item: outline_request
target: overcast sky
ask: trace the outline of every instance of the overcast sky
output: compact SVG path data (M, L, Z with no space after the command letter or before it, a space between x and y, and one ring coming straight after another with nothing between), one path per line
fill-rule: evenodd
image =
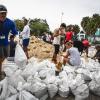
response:
M46 19L49 25L51 30L53 31L55 28L59 27L59 26L61 22L65 22L66 24L67 25L72 24L76 24L80 25L80 23L82 19L82 17L88 16L92 16L95 12L96 13L100 14L100 0L0 0L0 4L4 4L7 8L8 10L8 14L7 16L12 19L20 18L24 17L29 18L37 18ZM63 15L62 17L62 13L63 11Z

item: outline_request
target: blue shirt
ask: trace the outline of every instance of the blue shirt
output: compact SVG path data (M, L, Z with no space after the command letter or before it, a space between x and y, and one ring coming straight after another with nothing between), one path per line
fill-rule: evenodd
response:
M2 29L0 31L0 46L7 46L9 44L8 40L8 36L10 32L14 35L17 35L18 33L14 22L11 20L7 18L3 21L5 22L1 22L3 23ZM3 39L1 39L2 36L6 37Z

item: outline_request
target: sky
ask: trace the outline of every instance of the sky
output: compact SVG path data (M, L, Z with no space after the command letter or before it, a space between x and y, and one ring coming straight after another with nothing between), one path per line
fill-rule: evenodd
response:
M56 28L58 28L62 22L66 23L66 25L72 24L76 24L80 26L80 22L81 22L83 17L89 16L90 18L93 14L97 13L100 14L100 0L0 0L0 4L4 4L7 8L8 9L8 13L7 17L11 19L17 19L17 18L21 19L22 17L31 18L33 19L36 18L46 19L48 24L49 24L50 30L52 31Z

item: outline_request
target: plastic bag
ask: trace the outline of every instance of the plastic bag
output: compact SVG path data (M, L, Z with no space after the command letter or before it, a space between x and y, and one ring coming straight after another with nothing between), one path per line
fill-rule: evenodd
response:
M7 92L8 85L7 78L7 77L3 80L2 80L0 84L2 89L0 90L2 90L0 94L0 100L5 100Z
M23 90L23 92L22 90L19 94L19 100L40 100L38 99L34 96L28 92Z
M47 88L48 86L48 90L50 98L53 98L56 94L58 90L58 87L54 84L48 84Z
M69 87L65 87L61 85L59 88L59 92L58 92L61 97L68 97L69 93Z
M9 97L5 100L17 100L18 96L18 94L14 95L10 97Z
M18 66L20 69L26 68L25 67L27 62L27 58L22 48L19 44L16 45L15 54L15 59L14 57L15 62Z

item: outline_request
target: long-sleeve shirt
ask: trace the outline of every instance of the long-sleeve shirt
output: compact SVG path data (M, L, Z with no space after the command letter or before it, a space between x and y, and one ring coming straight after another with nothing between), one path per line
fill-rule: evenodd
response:
M17 35L18 33L14 22L11 20L7 18L2 22L0 20L0 46L7 46L9 44L8 37L8 36L10 32L14 35Z

